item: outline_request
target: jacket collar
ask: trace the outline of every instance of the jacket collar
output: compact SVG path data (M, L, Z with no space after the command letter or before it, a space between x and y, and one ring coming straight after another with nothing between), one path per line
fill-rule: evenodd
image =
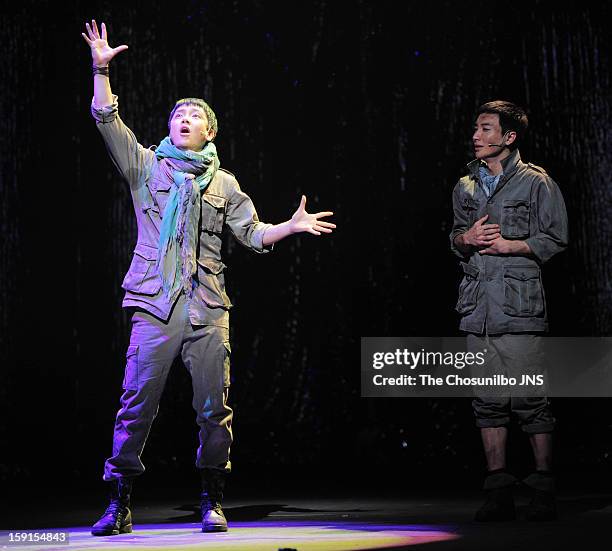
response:
M518 170L521 159L519 150L516 149L507 157L501 161L503 173L503 179L507 180L514 175L514 173ZM478 179L479 174L478 174L480 166L486 166L486 163L481 160L475 159L468 164L467 167L469 173L474 179Z

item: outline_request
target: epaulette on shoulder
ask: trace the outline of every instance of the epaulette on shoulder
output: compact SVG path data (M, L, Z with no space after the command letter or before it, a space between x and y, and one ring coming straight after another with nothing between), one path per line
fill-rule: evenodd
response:
M462 189L470 195L474 196L475 188L475 182L469 173L468 175L460 177L459 183Z
M237 177L232 173L226 169L221 167L220 166L218 170L219 170L226 173L235 178Z
M545 169L530 162L531 163L527 163L528 166L534 170L541 173L545 175L547 175L547 173Z

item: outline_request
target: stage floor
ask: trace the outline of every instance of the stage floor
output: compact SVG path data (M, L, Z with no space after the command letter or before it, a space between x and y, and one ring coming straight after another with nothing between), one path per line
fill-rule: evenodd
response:
M9 545L5 548L25 551L30 549L65 550L123 549L152 550L183 549L275 551L280 550L325 551L392 549L457 550L540 550L591 549L598 545L609 545L609 524L612 519L612 495L562 495L559 500L560 516L555 522L531 523L521 518L528 497L517 497L519 519L513 522L480 524L472 521L473 512L480 505L481 497L475 494L467 496L388 498L331 498L227 499L224 507L230 526L228 533L201 534L196 500L158 500L134 498L133 511L134 531L130 534L94 538L88 531L106 505L75 508L76 501L58 495L56 502L49 495L45 502L32 503L29 510L18 506L10 509L3 515L2 526L15 532L59 530L69 533L69 543L60 545ZM2 546L7 544L8 530L1 530Z

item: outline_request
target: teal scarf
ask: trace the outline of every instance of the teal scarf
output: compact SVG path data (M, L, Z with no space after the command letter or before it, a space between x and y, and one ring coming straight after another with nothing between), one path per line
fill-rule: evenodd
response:
M173 303L183 288L190 297L192 289L192 278L196 271L196 251L201 204L201 195L213 179L219 166L219 161L215 145L209 141L200 152L179 149L173 145L169 137L165 137L155 151L157 159L161 161L161 168L173 183L166 206L163 213L158 252L157 269L162 281L162 289L169 301Z

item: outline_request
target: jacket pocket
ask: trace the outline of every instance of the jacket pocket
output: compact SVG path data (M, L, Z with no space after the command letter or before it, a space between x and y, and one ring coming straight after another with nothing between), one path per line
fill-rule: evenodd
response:
M205 257L197 260L198 266L198 285L195 292L209 307L228 309L232 307L232 303L225 291L224 284L223 271L226 265L215 259Z
M126 364L122 388L126 390L138 390L138 359L139 345L132 345L128 347L126 355Z
M150 178L148 186L158 211L163 216L171 189L174 184L158 174Z
M221 234L225 217L225 212L227 200L223 197L205 193L202 196L202 203L201 207L202 213L202 230L204 231Z
M479 288L479 270L477 267L464 262L460 262L464 272L464 276L460 284L458 301L456 305L456 311L461 314L467 314L471 312L476 308Z
M161 218L160 214L159 207L155 204L149 202L142 205L142 212L149 217L148 218L157 231L158 232L160 231L161 223Z
M505 200L502 202L501 225L501 233L502 237L510 239L521 239L529 236L530 208L529 202L525 200Z
M479 206L479 202L471 197L464 197L462 204L462 207L468 222L468 230L473 226L477 219L477 213Z
M138 244L135 249L132 261L129 270L124 279L121 287L127 291L145 295L154 295L158 293L161 287L161 280L158 275L156 267L157 253L157 248L146 244Z
M225 389L231 385L230 369L231 346L229 341L224 341L223 343L225 350L224 364L223 375L223 385Z
M521 317L530 317L543 315L544 310L544 301L543 292L540 275L540 269L536 266L509 266L504 269L504 301L503 310L507 315Z

